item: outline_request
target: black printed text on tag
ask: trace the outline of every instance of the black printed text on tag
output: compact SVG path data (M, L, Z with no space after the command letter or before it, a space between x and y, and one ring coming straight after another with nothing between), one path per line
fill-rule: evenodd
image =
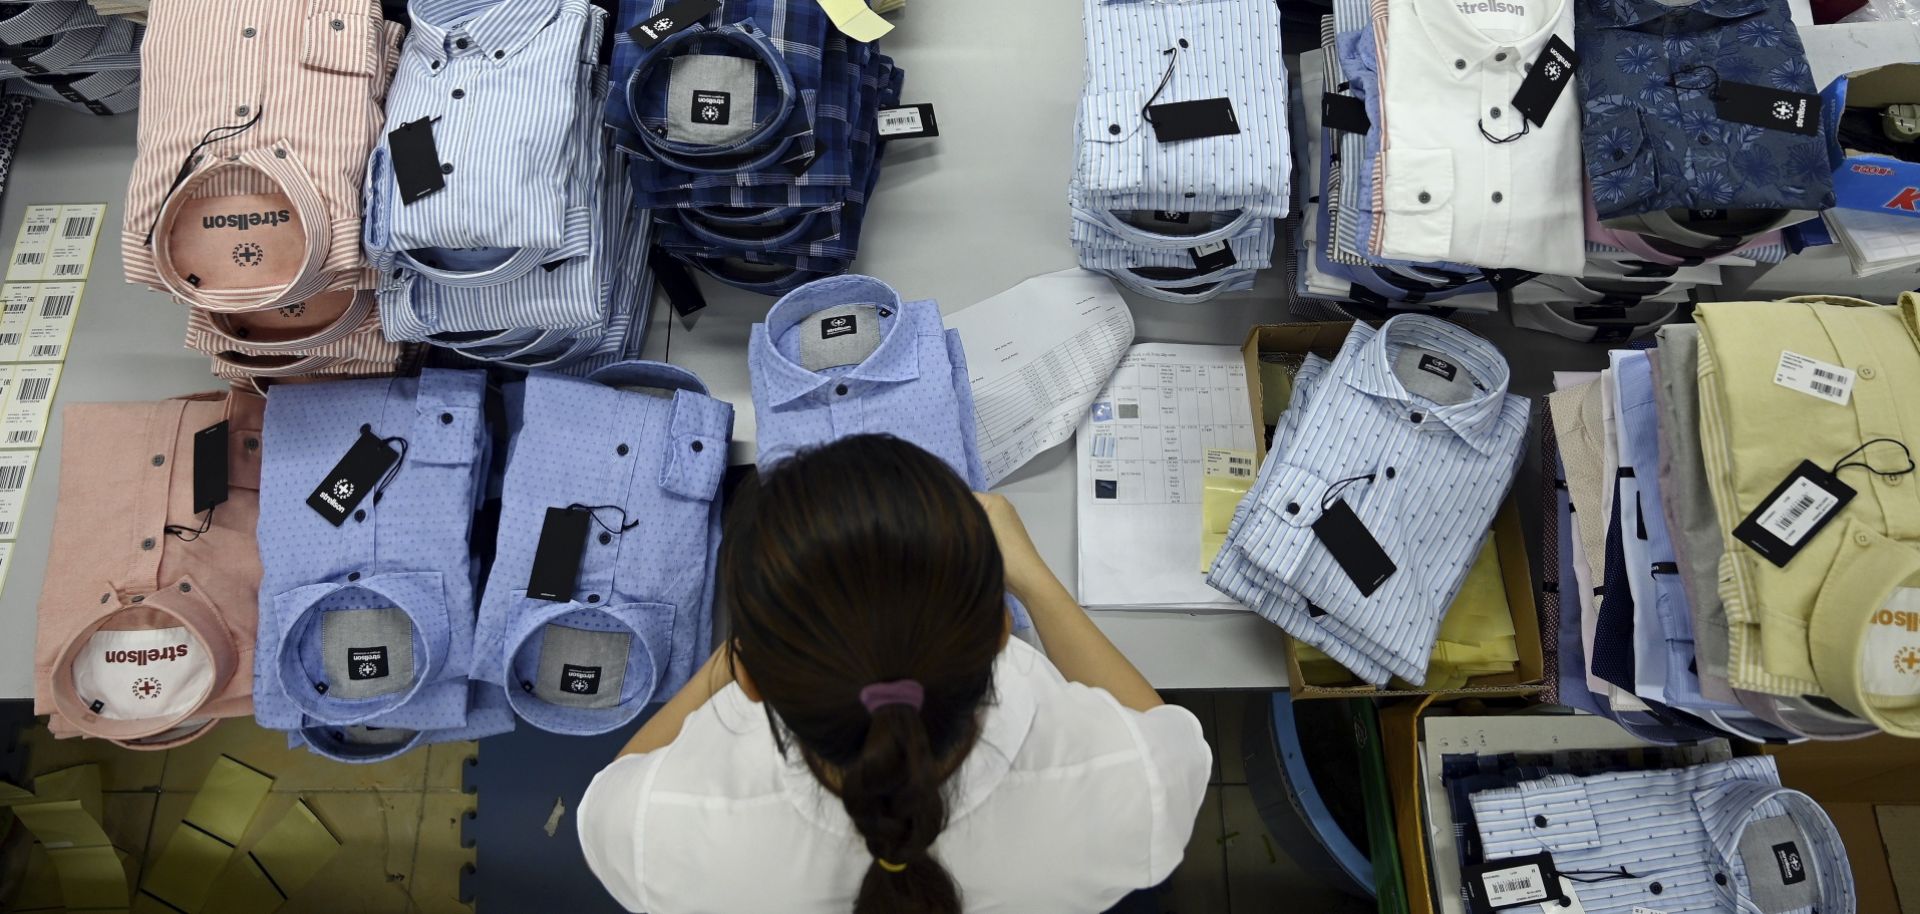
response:
M353 445L307 498L307 505L336 527L341 526L399 459L399 453L368 430L362 430Z
M1418 360L1418 369L1452 382L1457 375L1457 366L1450 362L1432 355L1422 354Z
M703 18L721 5L720 0L684 0L667 7L660 13L640 23L628 31L629 36L637 46L643 49L651 48L666 38L682 30Z
M1856 496L1856 490L1811 461L1803 461L1733 531L1735 538L1778 567L1784 567Z
M384 645L375 647L349 647L348 652L347 674L350 680L362 680L383 678L389 675L388 649Z
M727 125L730 121L731 94L726 92L702 90L697 90L692 93L690 117L694 123L705 125Z
M1556 867L1550 854L1542 854L1505 858L1465 867L1462 873L1462 887L1473 913L1482 914L1546 902L1557 902L1565 899ZM1551 904L1542 906L1549 910L1555 909Z
M601 667L581 666L570 664L563 664L561 681L559 687L564 692L577 695L588 695L597 694L599 688L601 673Z
M1193 262L1195 269L1208 273L1234 266L1237 261L1231 247L1225 241L1218 241L1188 249Z
M921 103L879 109L877 121L877 134L885 139L908 139L940 136L932 104Z
M1512 99L1512 106L1536 127L1544 126L1547 117L1577 69L1578 58L1573 49L1556 35L1550 38L1546 46L1536 59Z
M822 318L820 322L820 333L823 340L857 333L857 319L855 315L843 315L841 316Z
M1713 94L1717 115L1724 120L1808 136L1820 133L1822 99L1818 96L1745 83L1721 81Z

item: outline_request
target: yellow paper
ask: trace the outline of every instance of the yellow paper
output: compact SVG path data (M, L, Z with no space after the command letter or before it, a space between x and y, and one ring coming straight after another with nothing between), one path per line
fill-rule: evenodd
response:
M24 914L28 912L53 911L63 907L58 878L47 851L36 843L29 847L25 870L19 885L19 891L11 900L13 907L8 910Z
M278 908L285 900L269 878L251 856L244 854L235 854L215 881L203 914L268 914Z
M283 890L290 894L315 876L339 848L339 842L302 800L295 803L285 816L254 845L252 855Z
M219 873L234 852L233 847L214 836L195 828L184 820L175 830L157 859L147 867L141 889L188 914L199 914L208 899L213 877Z
M133 914L178 914L173 909L146 892L135 893L132 906Z
M31 801L35 798L33 793L25 789L6 782L0 782L0 808L11 806L23 801Z
M230 844L238 844L245 834L255 812L272 787L273 779L228 757L221 756L209 772L185 817L186 821Z
M1251 451L1208 448L1204 458L1202 544L1199 571L1207 573L1223 545L1234 514L1241 500L1251 488L1255 476L1254 455Z
M39 775L34 778L35 796L39 801L78 800L90 816L99 821L104 821L104 808L101 772L98 765L86 764Z
M50 852L74 847L110 847L110 841L101 826L99 820L88 814L78 799L52 802L25 804L14 807L15 814L20 820Z
M1259 366L1259 373L1262 389L1262 406L1263 424L1267 427L1275 426L1291 401L1294 379L1300 363L1299 356L1270 358L1263 356Z
M111 909L125 910L129 903L126 873L119 854L111 846L93 846L47 851L59 878L65 906L71 912Z
M863 0L818 0L821 7L841 32L857 41L868 42L876 40L892 31L893 25L869 8Z

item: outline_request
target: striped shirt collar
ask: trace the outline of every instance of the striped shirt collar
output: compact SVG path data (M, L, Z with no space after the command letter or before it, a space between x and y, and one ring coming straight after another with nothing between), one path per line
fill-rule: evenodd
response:
M410 9L417 49L429 60L442 62L449 58L452 50L486 55L498 60L513 55L536 36L560 12L561 0L415 0ZM458 46L463 40L473 47Z
M1740 872L1733 862L1740 859L1740 842L1747 828L1758 820L1760 805L1772 799L1784 808L1808 846L1796 850L1812 861L1820 884L1817 911L1851 911L1855 908L1854 886L1845 850L1833 822L1821 806L1804 793L1761 780L1731 779L1699 793L1695 800L1705 822L1712 852L1720 863L1719 872ZM1747 896L1739 880L1728 880L1721 892L1734 905L1729 909L1746 910L1751 906L1740 904Z
M835 376L811 371L793 362L779 350L779 339L804 319L826 308L853 302L878 304L883 316L906 317L899 294L883 282L868 276L849 275L818 281L797 290L778 301L755 332L765 338L765 357L756 365L755 378L763 383L769 405L777 407L804 397L834 380ZM903 382L919 378L920 370L916 328L902 326L897 319L886 325L886 336L868 357L841 376L876 382Z
M201 155L196 167L167 197L160 209L152 235L152 249L158 274L171 292L186 303L216 310L255 310L247 306L276 307L303 302L326 289L334 277L326 268L336 240L325 201L310 173L282 141L226 156ZM173 265L170 232L183 204L195 195L191 192L226 169L247 169L260 173L286 194L304 233L305 248L300 269L290 281L280 288L201 290L196 277L180 275Z
M1426 411L1484 454L1492 455L1499 449L1502 410L1510 379L1508 364L1492 345L1463 329L1436 318L1415 314L1404 314L1387 321L1357 353L1353 369L1344 375L1346 382L1360 392L1410 403L1416 402L1395 374L1393 358L1403 347L1412 346L1434 350L1461 365L1476 381L1477 395L1460 403L1435 407ZM1353 332L1361 332L1365 325L1356 325Z

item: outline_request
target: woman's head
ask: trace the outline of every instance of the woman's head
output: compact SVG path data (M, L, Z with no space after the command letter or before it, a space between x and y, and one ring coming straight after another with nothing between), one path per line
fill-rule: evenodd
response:
M1001 558L987 516L966 485L941 460L892 436L849 437L797 455L766 474L730 516L719 565L720 589L730 613L736 664L794 741L818 778L837 792L875 861L868 869L855 909L858 914L959 912L958 892L950 877L928 852L946 822L942 782L971 747L991 688L993 663L1007 635ZM876 683L918 684L872 689Z

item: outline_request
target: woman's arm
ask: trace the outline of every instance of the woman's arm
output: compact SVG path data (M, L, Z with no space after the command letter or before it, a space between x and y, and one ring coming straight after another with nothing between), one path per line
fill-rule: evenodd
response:
M615 758L649 752L665 747L677 738L687 717L735 679L728 658L729 645L723 645L715 651L674 697L662 706L636 733Z
M979 493L1002 552L1008 589L1026 606L1050 660L1066 679L1106 690L1124 706L1143 712L1163 704L1159 695L1131 663L1096 626L1050 570L1039 555L1014 507L1002 496Z

